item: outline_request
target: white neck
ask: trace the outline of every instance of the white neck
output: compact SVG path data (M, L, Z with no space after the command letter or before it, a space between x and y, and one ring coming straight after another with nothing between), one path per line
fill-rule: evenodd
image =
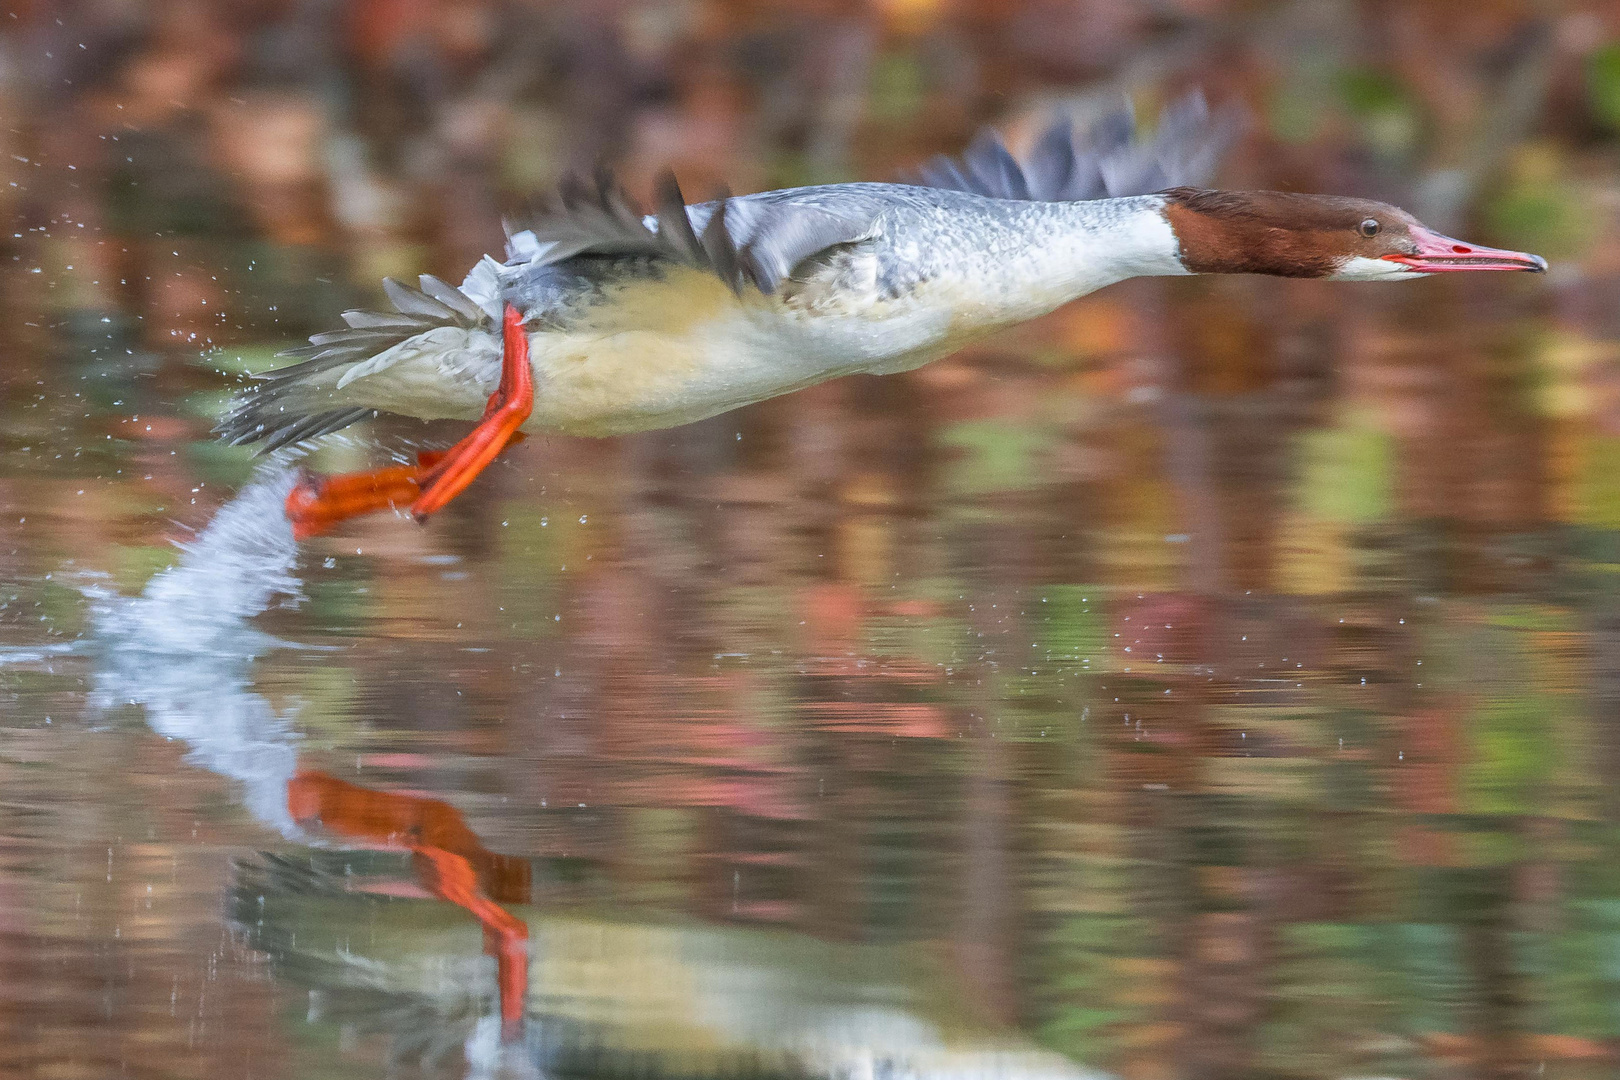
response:
M1165 201L1160 195L1076 202L1034 202L1019 204L995 230L1004 233L985 248L986 260L969 271L987 322L1015 321L1033 317L1114 282L1141 276L1176 276L1189 274L1178 258L1179 242L1162 212Z

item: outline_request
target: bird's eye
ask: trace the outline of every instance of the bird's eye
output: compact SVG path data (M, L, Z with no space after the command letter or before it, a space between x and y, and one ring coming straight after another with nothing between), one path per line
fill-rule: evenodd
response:
M1362 221L1359 226L1359 231L1362 236L1370 238L1376 235L1381 230L1381 224L1375 219L1369 218Z

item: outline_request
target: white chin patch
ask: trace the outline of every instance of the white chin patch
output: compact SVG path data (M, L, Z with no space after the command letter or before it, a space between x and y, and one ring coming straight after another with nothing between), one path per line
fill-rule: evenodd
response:
M1406 265L1388 260L1369 258L1361 256L1351 256L1341 264L1339 270L1328 276L1329 280L1380 281L1413 279L1428 276L1425 274L1416 272Z

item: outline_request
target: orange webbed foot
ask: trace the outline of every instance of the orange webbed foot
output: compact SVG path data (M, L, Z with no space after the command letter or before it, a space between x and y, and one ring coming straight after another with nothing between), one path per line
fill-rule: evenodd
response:
M300 477L285 501L286 514L292 525L295 538L301 540L326 533L341 521L382 510L407 506L420 494L422 466L399 465L374 470L322 477L306 472Z
M520 313L509 303L504 308L502 377L490 399L483 418L471 434L447 450L420 453L416 465L398 465L373 470L322 477L307 473L301 476L284 503L297 540L324 534L344 520L383 510L406 507L420 523L460 494L504 449L524 439L519 429L533 409L533 378L527 338Z

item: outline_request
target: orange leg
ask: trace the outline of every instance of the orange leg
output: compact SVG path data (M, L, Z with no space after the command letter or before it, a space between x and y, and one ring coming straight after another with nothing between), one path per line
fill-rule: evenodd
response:
M521 1037L528 985L528 926L496 901L527 902L531 899L527 861L488 852L455 809L443 801L366 789L317 771L300 770L287 784L288 812L301 824L319 823L326 830L385 848L403 848L413 853L418 876L429 892L468 911L484 929L484 951L495 958L503 1038L509 1040Z
M485 952L497 960L497 984L504 1039L511 1040L521 1035L528 988L528 926L481 892L476 874L468 859L462 855L434 846L411 844L410 848L418 860L418 871L426 887L436 895L467 910L479 921L485 932Z
M322 534L346 519L406 504L417 521L423 521L461 493L502 450L524 438L518 430L533 408L533 379L527 339L519 312L509 303L504 309L502 374L500 384L490 398L484 416L471 434L447 450L421 453L415 466L397 466L327 477L302 476L285 501L285 509L297 540Z
M533 374L529 359L528 339L517 309L509 303L504 308L502 374L499 386L490 399L483 418L473 432L454 446L424 478L422 492L411 505L411 513L419 522L440 509L466 488L508 444L533 410Z

